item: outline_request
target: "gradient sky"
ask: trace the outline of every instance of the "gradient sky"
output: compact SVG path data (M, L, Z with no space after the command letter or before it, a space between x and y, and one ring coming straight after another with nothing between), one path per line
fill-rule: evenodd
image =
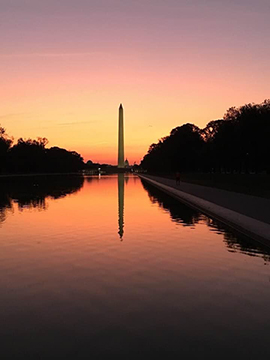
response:
M117 120L119 103L123 102L125 113L125 152L131 163L140 161L151 143L168 134L172 128L190 122L202 127L211 120L221 118L229 107L242 105L249 102L259 103L270 96L270 49L269 45L270 31L270 0L38 0L0 0L1 23L0 50L0 123L15 140L19 137L29 138L44 137L49 138L49 146L58 146L81 153L84 159L115 164L117 160Z

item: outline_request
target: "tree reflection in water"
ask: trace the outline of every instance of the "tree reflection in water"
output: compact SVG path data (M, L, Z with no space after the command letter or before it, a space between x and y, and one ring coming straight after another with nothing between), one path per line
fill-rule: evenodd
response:
M13 210L13 204L17 202L19 210L35 208L39 210L46 210L47 207L46 198L58 199L64 197L69 194L75 193L81 189L83 185L84 179L82 176L72 175L45 175L43 176L27 176L5 177L0 179L0 223L5 221L8 213Z
M223 235L224 240L229 252L239 252L245 254L245 255L262 257L266 262L270 262L270 250L266 247L240 234L236 234L228 227L220 222L202 214L196 210L189 207L167 194L141 179L143 187L147 192L152 203L157 203L162 208L168 211L172 220L184 226L195 226L197 223L202 222L206 223L213 231Z
M2 187L0 190L0 224L5 221L6 217L8 212L12 212L13 211L13 207L12 202L8 195L4 192L2 191Z

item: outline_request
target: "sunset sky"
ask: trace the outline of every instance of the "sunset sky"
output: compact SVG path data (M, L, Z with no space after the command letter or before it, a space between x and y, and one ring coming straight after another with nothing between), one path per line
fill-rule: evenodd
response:
M47 137L51 146L58 146L81 153L85 160L115 164L117 160L117 123L119 103L123 103L125 114L125 152L129 161L139 163L151 143L168 134L172 128L190 122L202 127L211 120L221 118L229 107L242 105L249 102L259 103L270 96L270 0L39 0L0 0L1 25L0 48L0 123L15 140L19 137L28 138Z

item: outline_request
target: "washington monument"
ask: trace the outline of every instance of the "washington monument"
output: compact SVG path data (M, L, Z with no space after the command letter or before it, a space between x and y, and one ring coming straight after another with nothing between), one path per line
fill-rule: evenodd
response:
M118 168L123 168L125 167L124 158L124 125L123 121L124 121L123 109L122 104L120 104L119 111L119 118L118 137Z

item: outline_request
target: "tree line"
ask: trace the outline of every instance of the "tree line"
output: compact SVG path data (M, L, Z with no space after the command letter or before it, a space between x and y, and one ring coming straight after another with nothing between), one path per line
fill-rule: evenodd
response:
M83 169L84 165L83 159L80 154L74 151L70 151L57 147L45 148L49 141L45 138L38 138L37 140L27 139L27 140L20 138L15 145L12 139L7 134L4 128L0 126L0 173L4 174L13 173L58 173L77 172Z
M141 167L146 170L152 172L171 172L175 171L186 172L257 172L255 173L265 172L270 173L270 100L266 100L259 104L250 103L237 108L233 107L229 108L222 119L210 121L205 128L201 129L195 125L188 123L173 129L168 136L162 138L156 143L152 144L141 162Z

